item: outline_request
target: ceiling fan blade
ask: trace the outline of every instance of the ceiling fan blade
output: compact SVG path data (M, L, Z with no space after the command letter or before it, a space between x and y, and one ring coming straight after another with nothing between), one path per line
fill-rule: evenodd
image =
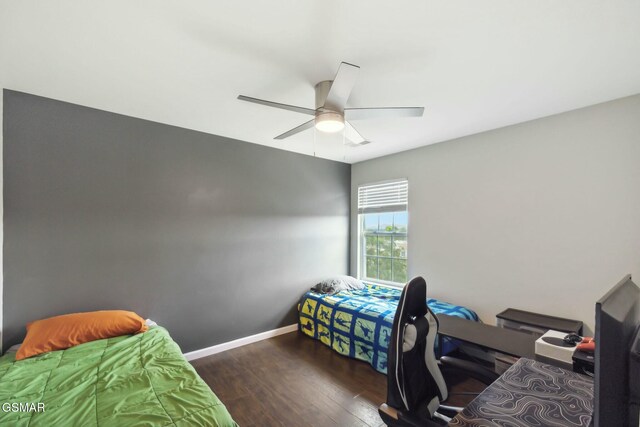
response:
M344 62L342 62L339 67L338 71L329 90L324 104L324 108L334 111L340 112L344 111L347 101L356 82L356 80L360 67L355 65Z
M296 134L310 128L314 126L315 120L316 119L313 119L300 125L282 134L275 137L274 139L281 140Z
M346 140L348 141L343 144L350 147L358 147L372 143L369 141L365 141L361 143L356 143Z
M258 104L286 110L293 111L309 115L315 115L316 111L312 109L274 102L260 99L246 96L240 94L237 99Z
M350 120L356 120L378 118L418 117L421 117L424 112L424 107L381 107L379 108L349 108L344 110L345 119Z
M349 141L348 145L352 146L356 146L363 145L370 143L370 141L366 140L355 128L351 123L345 121L345 127L344 134L345 138Z

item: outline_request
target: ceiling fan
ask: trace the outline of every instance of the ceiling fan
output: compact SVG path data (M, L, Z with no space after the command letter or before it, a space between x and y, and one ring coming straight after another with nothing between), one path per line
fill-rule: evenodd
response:
M334 79L322 81L315 85L315 109L284 104L241 95L237 98L241 100L313 116L314 118L294 128L273 138L281 140L313 127L322 132L333 133L345 130L345 137L353 146L368 144L370 141L361 136L349 121L354 120L381 118L408 117L422 117L425 107L391 107L369 108L346 108L346 104L356 80L360 67L346 62L342 62Z

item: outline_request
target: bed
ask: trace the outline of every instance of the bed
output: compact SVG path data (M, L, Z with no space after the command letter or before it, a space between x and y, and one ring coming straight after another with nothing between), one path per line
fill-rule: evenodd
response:
M342 355L368 362L379 372L386 374L387 368L387 351L392 328L393 319L401 294L401 290L367 283L364 289L343 291L331 295L309 291L302 296L299 305L299 330L310 337L320 341ZM479 320L475 312L467 308L428 298L427 303L434 313L451 315L475 321ZM443 339L442 354L447 354L459 345L453 340Z
M115 426L142 425L165 426L237 426L224 406L186 360L178 347L164 328L156 326L143 333L93 341L63 350L50 352L19 361L15 361L15 352L9 352L0 358L0 425L21 426Z

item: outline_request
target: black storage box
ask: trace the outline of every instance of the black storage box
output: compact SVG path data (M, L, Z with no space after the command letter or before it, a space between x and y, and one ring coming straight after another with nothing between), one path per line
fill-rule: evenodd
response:
M573 371L578 373L590 375L594 375L594 354L576 350L572 356L573 362Z
M554 330L569 333L574 332L581 336L582 332L583 322L581 321L568 319L525 311L512 308L509 308L496 315L497 321L497 326L516 330L529 333L537 336L541 336L549 330Z

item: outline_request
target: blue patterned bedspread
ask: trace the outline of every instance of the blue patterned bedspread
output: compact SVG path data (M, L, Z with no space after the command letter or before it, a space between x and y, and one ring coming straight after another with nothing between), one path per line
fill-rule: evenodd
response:
M321 294L309 291L301 298L299 308L299 329L307 335L322 342L341 354L368 362L378 371L387 374L387 351L392 329L393 320L401 294L401 290L370 284L361 290L342 291L334 295ZM435 314L441 313L471 320L478 321L478 317L475 312L467 308L428 298L427 304ZM456 343L444 339L442 354L447 354L457 347Z

